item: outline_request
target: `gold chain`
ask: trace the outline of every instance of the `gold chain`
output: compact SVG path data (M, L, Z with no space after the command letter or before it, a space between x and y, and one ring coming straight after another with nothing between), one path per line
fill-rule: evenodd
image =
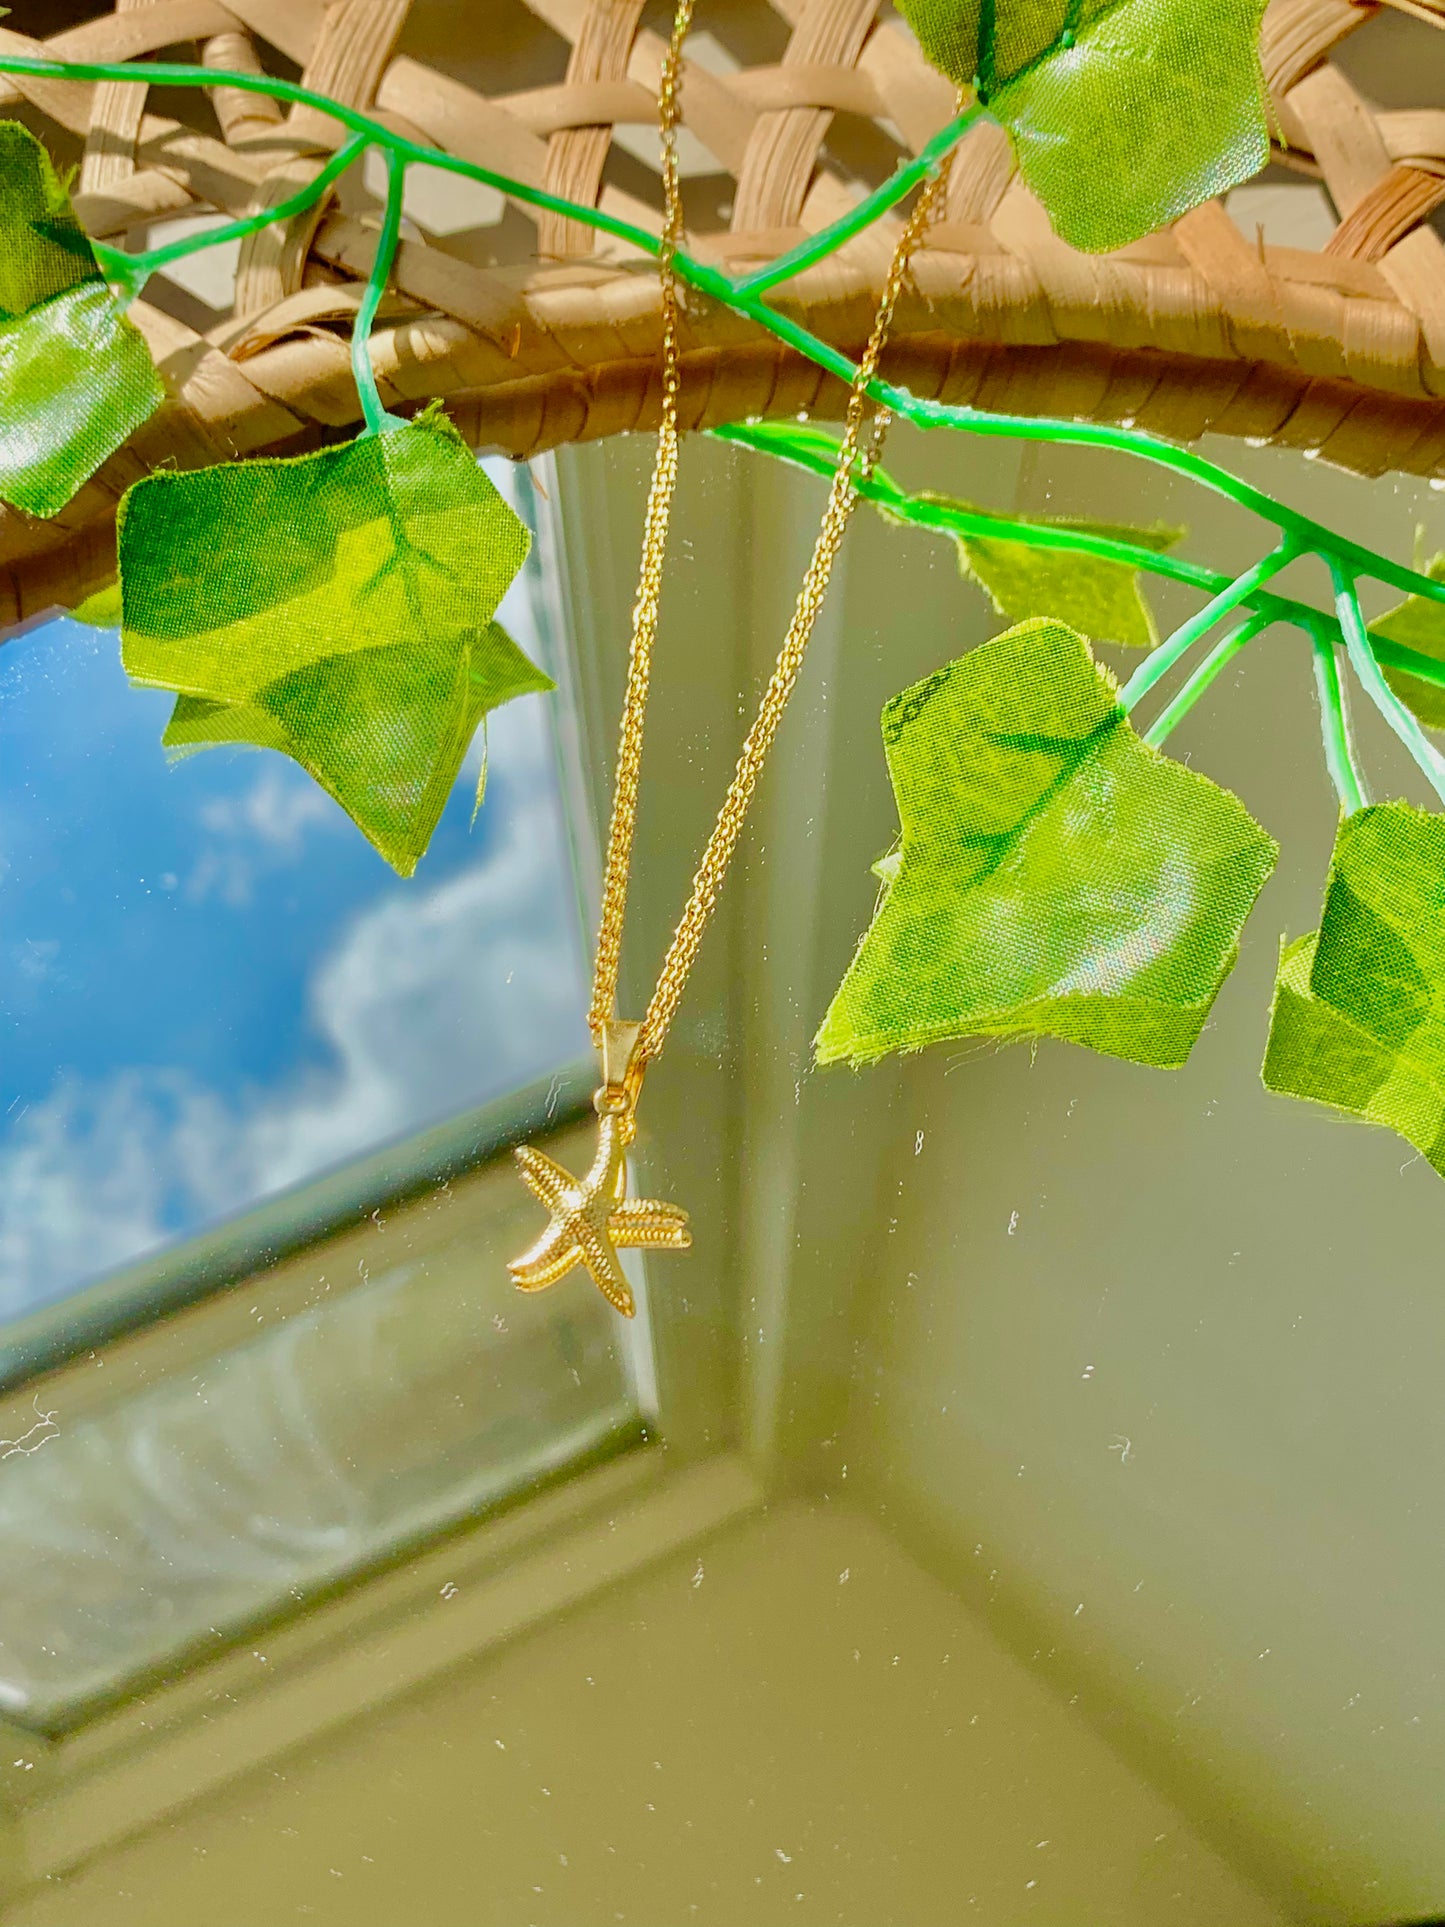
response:
M891 263L872 332L850 394L843 435L824 518L780 654L693 880L692 890L641 1026L616 1020L615 997L634 835L645 715L658 617L666 537L678 467L679 356L674 258L683 234L676 143L681 49L691 22L692 0L679 0L659 90L666 216L661 249L663 364L662 422L648 502L606 863L590 1023L602 1057L603 1080L593 1099L599 1117L597 1155L585 1176L576 1177L533 1146L517 1149L523 1179L549 1213L548 1227L508 1269L520 1290L544 1290L581 1264L620 1314L634 1315L634 1296L617 1254L623 1249L686 1250L692 1242L687 1213L675 1204L627 1196L627 1150L635 1135L635 1106L643 1071L666 1037L738 840L750 801L804 657L856 495L856 481L873 470L889 422L886 410L874 413L866 440L867 388L877 368L910 255L927 219L934 187L926 188L907 224Z
M693 0L679 0L658 87L665 217L660 256L663 361L661 422L646 514L642 555L633 612L628 678L618 750L613 806L608 838L589 1024L595 1040L614 1013L634 833L652 650L658 624L663 565L678 464L679 343L674 256L682 241L682 212L677 148L678 94L683 44L691 25Z
M636 1072L661 1049L707 927L770 748L798 675L828 588L830 574L857 498L856 480L872 472L890 419L883 409L874 413L867 445L859 452L868 408L867 389L876 373L911 254L925 229L938 177L921 194L895 250L867 346L851 388L843 435L823 520L786 636L695 875L690 896L670 943L633 1054ZM648 503L606 862L590 1024L599 1039L613 1016L635 824L644 720L659 608L665 542L677 473L679 366L674 255L682 240L682 220L676 145L681 47L690 26L693 0L679 0L658 93L666 216L660 255L663 350L662 420Z

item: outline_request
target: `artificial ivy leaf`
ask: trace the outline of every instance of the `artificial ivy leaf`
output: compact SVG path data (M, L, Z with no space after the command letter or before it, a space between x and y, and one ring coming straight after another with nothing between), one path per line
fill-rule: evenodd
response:
M0 121L0 499L37 516L53 516L165 398L146 345L110 291L43 146L25 127Z
M1438 662L1445 663L1445 605L1414 594L1369 625L1370 635L1410 648ZM1424 725L1445 729L1445 688L1382 664L1388 684ZM1439 554L1431 562L1426 573L1436 582L1445 582L1445 554Z
M1060 237L1077 248L1104 251L1126 245L1250 177L1268 162L1269 136L1258 39L1265 0L897 0L929 59L961 87L978 87L991 115L1009 131L1023 179L1046 208Z
M119 628L121 621L121 598L119 581L116 580L95 591L70 611L70 619L80 623L101 628Z
M468 677L464 698L453 706L453 733L434 750L429 736L432 684L408 643L327 659L278 680L257 703L222 703L179 695L161 742L177 759L220 744L280 750L301 763L338 802L356 816L354 792L334 777L341 744L349 763L367 770L366 831L384 853L408 850L419 823L424 829L423 850L447 801L466 752L487 711L510 696L552 688L499 623L493 622L459 667ZM417 770L428 771L417 790ZM480 805L485 763L476 798Z
M1445 818L1397 802L1363 808L1343 822L1336 840L1319 931L1283 948L1263 1077L1269 1090L1322 1102L1394 1129L1445 1175Z
M956 533L961 572L976 579L989 595L997 612L1015 623L1050 614L1092 640L1145 649L1156 647L1159 634L1135 569L1121 563L1075 551L1035 548L1007 539ZM1032 517L1039 527L1072 529L1163 552L1182 539L1184 529L1162 525L1135 527L1069 518ZM977 517L991 512L947 497L925 493L913 498L920 503Z
M177 691L179 699L164 741L177 752L228 741L281 749L299 761L334 797L399 873L410 874L423 854L481 714L517 695L553 686L493 620L495 608L526 555L530 536L445 418L431 410L419 422L296 459L254 461L185 474L156 474L135 485L123 503L119 532L123 660L134 681Z
M1052 1035L1135 1061L1170 1067L1184 1063L1237 952L1240 928L1275 863L1276 846L1233 795L1141 743L1118 706L1115 683L1072 629L1035 619L981 646L895 698L883 711L883 735L902 826L901 860L887 869L883 899L816 1038L818 1060L860 1063L950 1037Z

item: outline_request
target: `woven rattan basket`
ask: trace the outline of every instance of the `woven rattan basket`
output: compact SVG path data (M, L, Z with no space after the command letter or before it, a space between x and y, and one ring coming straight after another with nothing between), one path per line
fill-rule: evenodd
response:
M1183 441L1210 430L1295 446L1364 472L1445 473L1445 248L1430 219L1445 197L1445 108L1375 108L1344 71L1375 35L1396 96L1427 91L1445 0L1271 0L1262 44L1286 167L1314 181L1318 248L1273 245L1237 204L1209 203L1160 233L1108 257L1065 247L1014 175L1005 137L980 126L954 156L945 195L901 305L886 371L923 395L1000 410L1129 421ZM667 16L633 0L122 0L101 15L67 0L16 0L0 48L84 61L175 57L299 78L421 140L558 194L660 226L654 102ZM655 423L659 309L655 272L635 252L477 189L468 207L418 194L375 349L383 396L398 411L438 393L475 443L517 456ZM52 523L0 511L0 621L77 599L111 575L116 498L145 469L312 447L358 419L346 341L374 244L378 204L356 183L322 211L252 236L220 301L157 278L133 310L173 398ZM755 268L832 219L949 119L954 95L878 0L714 0L699 7L683 92L690 246L732 272ZM159 224L211 212L231 217L290 195L339 139L333 124L305 107L285 112L265 96L0 78L7 106L79 169L75 204L93 236L145 242ZM687 304L682 415L689 426L839 408L838 385L748 322L693 294ZM777 291L777 305L854 354L864 341L898 225L890 218Z

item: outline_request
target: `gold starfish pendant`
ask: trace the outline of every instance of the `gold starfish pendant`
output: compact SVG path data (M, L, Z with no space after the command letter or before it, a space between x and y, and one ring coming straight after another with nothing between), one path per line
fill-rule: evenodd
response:
M640 1077L631 1068L637 1026L613 1024L604 1051L604 1082L593 1098L599 1117L598 1144L592 1167L580 1180L543 1153L527 1145L515 1150L523 1181L549 1212L551 1221L537 1241L507 1267L519 1290L538 1291L552 1286L580 1263L615 1310L627 1317L635 1316L635 1301L616 1253L625 1248L684 1250L692 1245L688 1216L680 1207L659 1201L626 1198L627 1150L635 1134L634 1108ZM617 1053L619 1046L625 1047L619 1071Z

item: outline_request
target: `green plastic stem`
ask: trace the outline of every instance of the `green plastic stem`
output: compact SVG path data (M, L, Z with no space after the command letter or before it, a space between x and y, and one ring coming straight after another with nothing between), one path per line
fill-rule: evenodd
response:
M1154 548L1064 524L1035 523L986 511L969 511L953 505L878 492L859 482L857 492L878 502L881 512L911 525L963 539L1010 542L1041 550L1080 554L1185 585L1215 597L1234 581L1228 574ZM1318 613L1306 605L1261 589L1244 598L1246 605L1269 615L1271 622L1313 619ZM1445 661L1435 665L1439 681L1445 687Z
M1201 564L1084 528L1036 523L942 501L906 495L882 470L869 477L855 476L854 489L889 518L956 538L979 538L1035 548L1083 554L1189 586L1214 597L1231 585L1232 577ZM738 444L830 479L837 456L793 445L784 449L769 441L766 429L737 423L708 431L713 438ZM1338 646L1344 643L1337 623L1310 605L1260 589L1243 602L1273 623L1291 624L1312 635L1323 632ZM1445 662L1371 634L1369 643L1378 662L1436 687L1445 688Z
M1438 582L1353 542L1253 487L1200 455L1146 433L1101 424L995 414L921 399L895 385L877 378L867 386L870 397L922 429L949 428L991 437L1113 449L1178 472L1271 522L1295 542L1296 550L1340 555L1355 570L1434 601L1445 603L1445 582ZM679 254L678 273L751 318L845 383L851 383L857 369L850 359L796 322L742 296L718 272Z
M772 261L767 268L734 283L737 294L756 297L799 274L850 241L935 172L964 135L986 116L984 109L975 102L932 138L912 161L900 165L889 179L858 203L850 213Z
M1445 603L1445 583L1433 583L1428 593L1423 586L1430 579L1342 536L1248 484L1193 451L1137 430L1128 431L1102 424L998 415L919 400L880 382L878 399L922 428L955 427L985 436L1104 448L1133 455L1180 473L1273 523L1294 540L1297 552L1336 553L1356 571L1431 600Z
M1316 629L1311 636L1315 679L1320 705L1322 738L1326 764L1344 814L1349 815L1368 805L1368 797L1355 757L1347 705L1339 674L1335 643L1322 629Z
M1139 667L1120 691L1119 704L1124 714L1129 714L1141 699L1220 618L1244 601L1268 579L1295 559L1297 551L1287 538L1283 543L1213 597L1210 602L1173 632Z
M1028 547L1087 555L1133 570L1141 570L1215 595L1234 580L1224 573L1153 548L1064 523L1037 523L942 500L905 494L880 470L871 477L855 475L854 490L894 520L957 538L1016 542ZM746 424L731 424L707 431L713 439L736 443L831 480L837 454L793 447L781 448L770 442L765 431ZM1290 600L1262 592L1248 599L1256 608L1270 608L1273 620L1292 620L1291 610L1303 617L1312 617L1318 612ZM1445 663L1437 664L1438 679L1445 685Z
M1269 624L1268 616L1255 613L1225 635L1205 657L1167 706L1143 733L1143 741L1151 747L1158 749L1215 681L1231 660Z
M351 342L351 364L363 409L366 433L377 433L390 426L405 425L386 410L378 391L370 344L370 336L399 246L403 206L406 161L390 150L386 155L388 178L386 204L373 262L354 324Z
M1396 670L1437 687L1445 688L1445 664L1370 632L1369 637L1371 652L1382 668ZM1336 640L1340 639L1336 625L1330 624Z
M107 279L120 287L125 301L135 298L152 274L172 263L209 248L244 238L278 221L284 221L312 206L370 145L368 137L357 133L337 151L310 183L279 204L218 227L202 230L143 253L131 254L98 241L91 245Z
M1365 574L1432 601L1445 603L1445 585L1340 536L1195 453L1142 431L1109 425L1001 415L924 400L889 382L876 378L867 389L872 398L921 428L950 428L988 436L1107 448L1178 472L1271 522L1294 541L1296 548L1339 558L1355 575ZM406 139L367 115L305 87L267 75L235 73L178 63L85 63L0 53L0 71L45 78L204 87L227 86L313 107L409 163L430 166L490 185L515 201L564 215L656 256L661 241L637 225L537 189L486 168ZM847 384L856 375L855 363L801 325L773 310L759 295L681 250L674 258L678 276L751 320ZM831 251L854 233L851 213L816 238Z
M1416 718L1392 690L1372 650L1352 577L1338 560L1330 556L1329 562L1340 626L1354 673L1390 728L1403 743L1441 801L1445 803L1445 759L1425 735Z

